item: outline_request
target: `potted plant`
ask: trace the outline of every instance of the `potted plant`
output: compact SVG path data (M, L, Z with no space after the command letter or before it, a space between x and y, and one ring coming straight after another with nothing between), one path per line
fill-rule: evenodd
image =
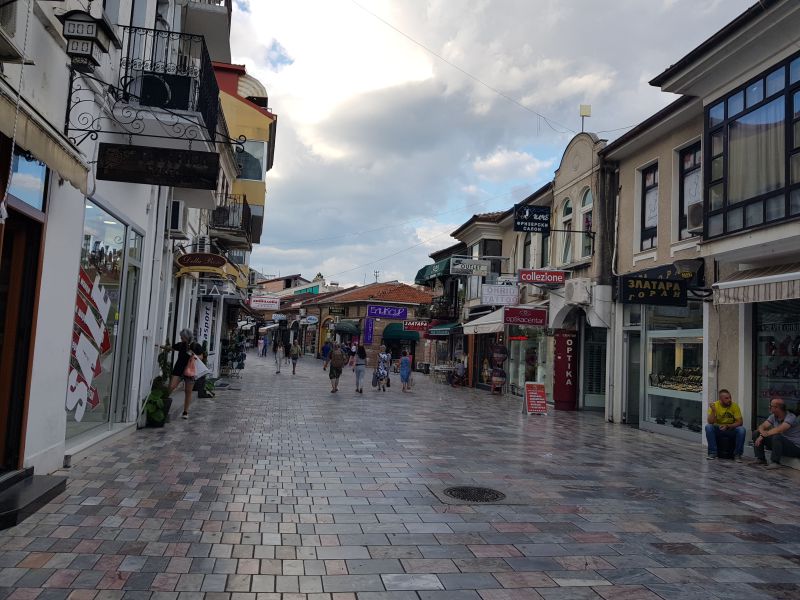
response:
M168 350L162 350L158 356L158 362L160 369L160 375L154 378L151 387L151 391L145 403L146 425L149 427L163 427L168 418L172 402L169 391L169 385L171 369Z

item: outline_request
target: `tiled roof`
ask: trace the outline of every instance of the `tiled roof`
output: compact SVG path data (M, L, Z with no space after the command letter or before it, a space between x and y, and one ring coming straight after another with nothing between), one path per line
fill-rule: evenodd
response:
M506 215L506 211L497 211L493 212L483 213L473 215L470 219L457 228L450 236L455 237L461 232L469 226L477 222L499 223Z
M396 282L376 283L346 291L321 300L326 303L377 301L378 302L412 304L430 304L432 295L405 284Z

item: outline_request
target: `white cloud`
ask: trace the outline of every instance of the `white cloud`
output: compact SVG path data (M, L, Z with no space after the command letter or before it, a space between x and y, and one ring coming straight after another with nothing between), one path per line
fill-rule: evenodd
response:
M552 159L546 160L541 160L530 154L525 152L510 150L506 148L500 148L488 156L475 160L472 167L481 178L492 181L506 181L522 179L534 180L544 171L553 167L554 162Z

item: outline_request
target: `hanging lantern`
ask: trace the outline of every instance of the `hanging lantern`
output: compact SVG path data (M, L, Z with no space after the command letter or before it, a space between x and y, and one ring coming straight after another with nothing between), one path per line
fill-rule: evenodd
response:
M72 60L72 67L81 72L93 72L96 67L100 65L101 55L108 53L110 44L120 45L109 23L103 18L95 18L85 11L73 10L58 17L63 23L63 35L67 43L66 51Z

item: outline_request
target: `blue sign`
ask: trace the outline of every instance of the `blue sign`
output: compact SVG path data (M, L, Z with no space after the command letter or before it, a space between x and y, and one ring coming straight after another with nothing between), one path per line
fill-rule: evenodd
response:
M374 321L371 317L364 320L364 327L363 344L367 345L371 345L373 343L374 327Z
M368 305L368 309L367 316L374 318L381 318L402 320L406 320L408 309L405 307L400 307L376 305Z

